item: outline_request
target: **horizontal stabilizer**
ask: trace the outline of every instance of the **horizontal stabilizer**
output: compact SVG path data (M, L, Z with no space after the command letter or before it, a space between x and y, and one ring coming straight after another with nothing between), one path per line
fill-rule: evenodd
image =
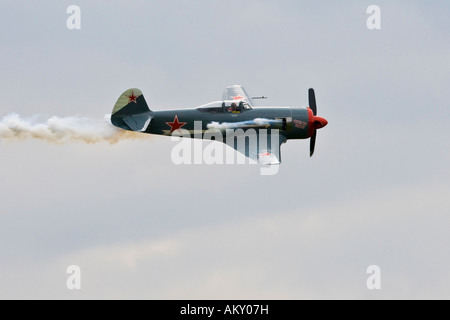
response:
M137 115L135 116L127 116L122 118L122 119L132 131L136 131L143 132L146 130L152 118L151 116L145 115Z

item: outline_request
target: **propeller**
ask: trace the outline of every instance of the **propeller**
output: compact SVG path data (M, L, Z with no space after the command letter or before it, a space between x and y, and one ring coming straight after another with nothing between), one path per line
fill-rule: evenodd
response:
M314 89L310 88L308 92L309 104L310 109L313 111L313 115L316 116L317 114L317 108L315 94Z
M317 134L317 130L314 130L314 132L310 139L310 156L311 158L314 153L315 145L315 143Z
M310 88L308 92L309 107L311 110L313 114L312 124L313 126L313 132L310 141L310 158L314 154L316 138L317 134L317 129L324 127L329 123L326 119L317 116L317 108L315 94L314 89Z

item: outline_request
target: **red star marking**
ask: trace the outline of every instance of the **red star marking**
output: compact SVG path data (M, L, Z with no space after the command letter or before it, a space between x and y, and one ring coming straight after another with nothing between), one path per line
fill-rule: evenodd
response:
M184 126L187 122L179 122L177 115L175 115L173 122L167 122L165 123L171 127L171 129L170 133L172 133L174 131L179 129Z
M240 96L237 96L233 97L233 100L240 100L245 98L243 97L239 95Z
M132 91L130 96L126 96L129 98L129 102L127 103L135 102L133 103L137 103L136 98L137 100L137 96L134 95L134 91Z

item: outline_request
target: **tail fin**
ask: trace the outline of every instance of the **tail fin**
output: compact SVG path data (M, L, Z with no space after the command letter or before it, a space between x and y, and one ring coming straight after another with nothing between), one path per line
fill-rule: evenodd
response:
M112 124L123 129L127 130L144 132L147 128L151 120L151 111L148 106L141 91L136 88L132 88L125 91L119 98L116 103L112 112L111 119Z

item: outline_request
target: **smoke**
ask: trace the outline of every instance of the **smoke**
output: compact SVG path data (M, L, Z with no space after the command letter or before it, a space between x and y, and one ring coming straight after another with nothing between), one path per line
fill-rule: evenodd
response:
M10 114L0 120L0 141L5 140L11 141L16 140L22 140L31 138L44 140L49 142L62 144L71 141L81 141L87 143L91 143L108 142L112 144L124 139L132 139L141 138L147 135L122 130L113 126L110 121L110 116L106 115L103 119L93 119L82 117L61 117L53 116L44 121L40 120L36 116L28 119L22 117L17 114Z
M277 120L260 118L256 118L256 119L246 121L236 122L226 122L222 123L214 122L207 124L207 128L210 129L217 129L219 130L232 129L250 127L262 127L266 126L269 127L270 125L274 125L283 121L278 119Z

